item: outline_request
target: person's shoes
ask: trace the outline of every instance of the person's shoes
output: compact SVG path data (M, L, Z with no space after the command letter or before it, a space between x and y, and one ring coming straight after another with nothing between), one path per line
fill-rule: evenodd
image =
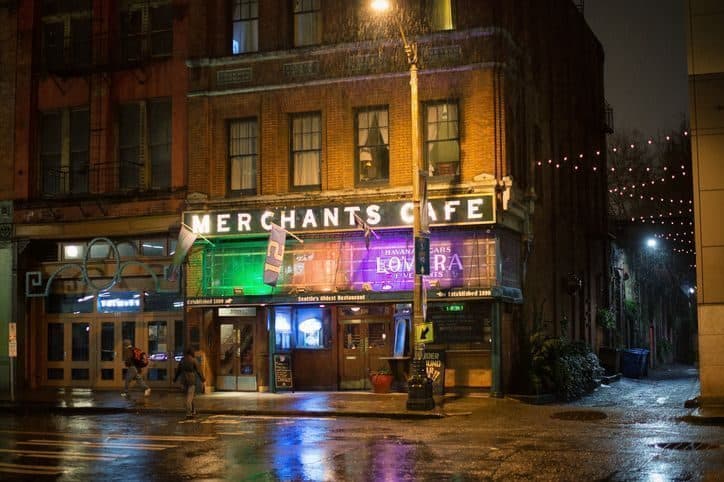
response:
M193 414L189 415L186 415L186 420L194 419L195 417L195 415Z
M144 396L148 397L149 396L151 392L151 388L147 388L144 392Z
M128 393L126 392L121 392L121 397L126 398L128 398Z

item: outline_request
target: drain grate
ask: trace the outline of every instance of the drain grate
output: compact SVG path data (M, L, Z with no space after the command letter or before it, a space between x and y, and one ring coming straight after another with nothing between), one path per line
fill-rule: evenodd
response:
M601 420L607 418L607 416L604 412L589 410L581 410L579 411L573 411L557 412L551 415L551 418L563 420L578 421L582 421Z
M702 442L670 442L668 443L659 443L655 444L656 447L669 450L689 451L700 450L710 450L719 448L719 445L715 444L711 444Z

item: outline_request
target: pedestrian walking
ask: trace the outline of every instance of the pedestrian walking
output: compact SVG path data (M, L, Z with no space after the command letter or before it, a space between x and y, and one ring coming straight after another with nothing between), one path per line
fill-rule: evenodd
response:
M174 378L175 383L180 377L186 395L185 400L186 418L192 418L197 414L194 406L194 399L196 388L196 381L197 377L205 384L205 379L201 371L192 348L187 348L181 361L178 363Z
M125 339L123 342L124 349L123 353L124 359L124 363L126 367L126 375L124 381L124 389L120 396L124 397L128 397L129 384L134 380L137 387L141 388L144 392L144 396L148 397L151 392L142 375L142 370L148 363L147 355L139 349L135 347L129 339Z

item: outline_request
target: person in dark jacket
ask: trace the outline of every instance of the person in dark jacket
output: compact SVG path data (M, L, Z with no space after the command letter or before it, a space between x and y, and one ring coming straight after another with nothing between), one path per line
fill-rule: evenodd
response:
M198 376L203 384L206 380L201 372L192 347L185 350L184 358L178 364L174 379L174 383L180 378L186 394L185 404L186 412L186 418L192 418L197 414L194 406L194 398L196 387L196 377Z

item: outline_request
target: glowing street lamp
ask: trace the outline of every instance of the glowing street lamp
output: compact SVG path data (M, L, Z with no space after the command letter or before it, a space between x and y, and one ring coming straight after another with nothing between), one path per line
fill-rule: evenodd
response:
M654 238L648 238L646 241L646 246L649 248L653 249L657 247L657 240Z
M422 235L421 199L426 199L426 181L422 178L425 174L420 168L421 164L420 145L420 127L418 92L418 70L417 43L409 42L405 34L403 27L394 11L392 16L399 30L409 66L410 78L411 114L411 158L412 170L413 232L415 269L412 306L413 316L414 353L412 371L412 376L408 383L408 393L407 408L411 410L430 410L435 406L432 394L432 381L427 377L424 360L424 344L418 340L416 334L421 331L424 323L424 318L422 310L422 275L427 273L423 271L423 266L429 267L429 242L426 236ZM372 0L370 6L376 13L386 13L392 11L392 6L388 0Z

